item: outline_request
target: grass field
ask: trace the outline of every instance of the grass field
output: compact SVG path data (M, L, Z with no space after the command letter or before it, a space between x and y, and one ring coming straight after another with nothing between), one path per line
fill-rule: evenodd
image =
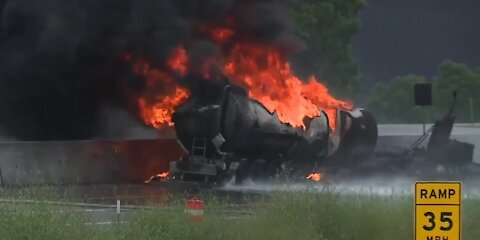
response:
M88 220L84 215L70 212L68 207L53 206L46 204L20 204L4 203L0 204L0 239L67 239L71 240L82 239L97 239L101 240L120 239L136 240L163 239L230 239L235 240L252 239L273 239L278 240L289 239L370 240L397 240L413 239L413 205L411 197L352 196L326 192L322 193L307 192L279 192L266 199L249 203L248 207L255 215L238 218L227 218L216 213L218 209L223 209L229 206L214 198L206 200L205 220L201 223L188 222L183 203L174 204L166 210L158 209L137 211L125 219L127 223L107 226L85 225ZM480 200L466 198L463 205L463 239L471 240L480 239Z

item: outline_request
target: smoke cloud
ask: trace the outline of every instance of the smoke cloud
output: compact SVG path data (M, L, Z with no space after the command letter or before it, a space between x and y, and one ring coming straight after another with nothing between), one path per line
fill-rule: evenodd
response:
M146 87L144 80L131 74L131 69L122 59L127 52L134 57L147 59L153 66L162 68L171 50L181 44L186 46L193 60L192 64L203 61L201 55L218 54L222 51L207 43L211 41L195 29L204 25L220 23L234 24L239 37L236 41L257 42L274 45L288 52L301 48L303 43L293 35L292 26L278 1L238 0L44 0L9 0L2 2L0 48L0 126L7 135L24 140L92 139L105 132L101 123L104 115L102 106L109 105L129 110L135 116L124 95L125 91L142 92Z

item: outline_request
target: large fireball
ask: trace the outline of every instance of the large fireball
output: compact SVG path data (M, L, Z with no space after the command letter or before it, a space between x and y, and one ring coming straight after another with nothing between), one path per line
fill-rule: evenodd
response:
M351 103L334 98L329 92L326 86L322 84L313 76L303 81L294 74L284 53L276 47L257 43L246 43L236 39L236 32L232 29L224 27L209 26L205 25L197 29L203 33L209 35L212 43L219 49L223 50L220 59L205 58L201 66L195 66L196 69L203 69L202 77L206 80L211 80L210 64L220 64L219 69L234 83L247 89L250 97L260 102L272 113L276 112L280 121L292 126L305 129L304 120L306 116L310 118L320 116L321 111L325 111L329 118L330 128L334 130L336 123L336 113L338 109L349 110L353 107ZM132 63L135 73L145 78L147 89L161 87L163 91L153 96L146 94L150 97L138 96L137 102L141 117L145 123L156 128L161 128L165 126L173 126L172 117L176 107L188 99L190 94L188 90L177 83L176 78L187 76L190 64L186 48L179 46L173 50L165 65L167 69L161 70L140 59Z

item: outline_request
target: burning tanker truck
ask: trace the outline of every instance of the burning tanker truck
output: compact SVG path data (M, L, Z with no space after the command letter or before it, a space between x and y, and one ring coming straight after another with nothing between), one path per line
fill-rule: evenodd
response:
M371 155L376 144L377 128L375 120L367 110L353 108L350 103L337 99L328 93L328 89L313 76L307 80L298 78L288 61L292 54L307 51L306 45L293 28L294 24L289 21L287 8L278 1L224 1L232 4L221 4L223 11L210 18L189 16L185 35L172 38L179 40L153 50L150 44L164 42L172 36L139 41L135 38L131 44L145 42L147 46L133 47L123 55L123 59L131 69L134 76L124 81L124 91L130 104L136 107L141 118L146 125L159 129L168 126L174 126L179 139L189 153L188 157L172 163L169 172L171 178L187 180L222 181L234 178L238 183L249 177L261 177L272 176L280 170L292 170L304 179L306 173L315 170L315 165L343 165L354 166ZM171 33L170 29L158 31L145 27L148 33ZM198 12L203 12L209 4L202 4ZM165 25L163 19L151 27ZM186 10L178 12L191 13L196 11ZM220 11L216 8L206 12Z
M304 118L304 127L294 127L287 123L282 123L276 112L271 113L266 107L259 102L250 98L246 90L225 79L224 81L201 81L201 85L197 87L197 92L185 102L176 108L172 118L178 138L189 152L189 156L170 164L170 178L189 181L222 182L233 180L237 183L242 183L245 179L250 178L258 180L272 177L281 172L289 170L295 176L305 178L306 174L310 173L320 166L354 166L371 157L375 148L377 137L377 125L373 116L366 109L338 110L335 119L335 130L330 127L331 118L323 110L319 116Z

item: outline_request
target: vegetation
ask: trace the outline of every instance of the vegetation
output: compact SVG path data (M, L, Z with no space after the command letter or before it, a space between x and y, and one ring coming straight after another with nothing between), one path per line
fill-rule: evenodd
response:
M306 43L308 48L292 58L296 71L304 77L311 74L317 75L321 82L326 84L329 89L336 96L341 98L352 99L356 97L358 93L369 91L362 83L363 77L360 69L352 55L351 43L353 38L360 29L358 13L367 3L363 0L306 0L302 1L294 0L285 0L289 8L290 14L295 22L298 33ZM437 75L431 79L415 75L399 76L386 83L379 83L372 88L366 101L366 108L371 109L380 123L419 123L425 121L432 122L445 114L451 101L452 91L456 90L459 94L455 112L458 122L468 122L472 120L471 109L472 105L475 111L480 105L480 98L475 93L480 91L480 65L476 68L470 68L464 64L449 61L445 61L439 66ZM433 82L433 100L434 106L423 108L414 106L413 89L413 84L424 82ZM480 111L473 114L473 121L480 121Z
M457 91L458 96L455 111L457 122L470 122L472 119L470 107L473 107L473 121L480 121L480 111L475 114L475 110L480 106L480 98L476 93L480 91L480 66L475 70L470 68L464 64L448 61L444 61L439 67L438 73L432 80L433 106L422 109L414 105L413 86L416 83L424 83L428 81L425 77L412 75L402 77L398 77L387 83L378 83L372 90L369 95L367 103L369 109L373 111L375 115L380 122L399 123L418 123L426 120L431 122L444 115L448 108L452 99L452 92Z
M289 13L295 24L295 29L307 45L308 49L292 57L294 68L303 78L313 73L325 84L336 97L352 99L363 89L361 70L352 55L352 40L359 31L361 26L358 14L366 4L366 0L283 0L287 5ZM43 118L44 114L35 115L38 110L31 109L35 105L48 106L52 103L41 97L52 95L51 90L58 95L53 103L61 105L46 108L42 111L52 110L54 114L60 114L62 109L66 111L63 117L67 117L79 111L69 112L72 104L80 104L80 99L85 103L89 103L103 99L105 94L96 96L97 90L84 90L90 86L96 86L98 82L91 80L86 86L81 85L82 89L97 97L92 99L88 94L80 94L77 100L68 101L64 103L57 99L67 99L68 94L47 88L52 86L70 88L65 79L71 79L75 74L67 78L53 75L43 67L25 67L30 70L26 72L14 70L24 65L15 66L15 68L6 67L4 74L7 81L2 89L7 89L11 92L16 89L26 96L21 98L15 94L4 94L6 100L0 102L0 106L8 112L1 120L7 124L16 127L4 129L17 132L25 138L32 138L35 132L40 131L47 138L52 138L51 134L61 136L66 135L60 131L73 131L69 135L83 136L92 131L80 131L80 126L87 127L86 123L78 124L77 128L59 128L54 122L65 123L58 117L51 117L48 122ZM459 105L457 113L460 121L469 121L470 98L473 97L474 106L480 105L480 98L473 94L480 89L480 66L474 70L462 64L450 62L446 62L441 65L437 76L433 79L425 79L435 83L435 106L430 112L430 119L438 114L448 102L451 89L459 89ZM399 102L400 107L394 106L398 103L380 91L388 88L388 92L395 92L396 88L403 79L412 80L408 77L402 76L395 79L395 83L376 86L369 102L368 108L374 109L377 116L385 122L421 122L424 114L400 114L409 111L413 108L411 101ZM31 78L41 79L39 75L45 75L46 82L59 81L58 86L54 84L38 84L43 87L34 90L22 86L29 86L11 79L22 79L26 81ZM78 109L87 111L70 120L77 121L88 116L92 119L96 118L97 109L88 107ZM145 31L153 38L158 38L163 31L162 24L152 27L157 29ZM65 74L69 68L59 67L49 61L44 61L53 69L65 69ZM67 37L65 40L74 50L77 42L68 40L68 34L58 34ZM16 52L5 46L5 54L15 56ZM37 39L25 33L25 40L35 42ZM103 71L90 69L78 71L88 75L91 70L96 73ZM25 59L45 53L32 51L33 56L25 56ZM222 9L224 4L212 5L212 9ZM47 21L46 14L38 17L40 22ZM22 125L11 116L21 116ZM60 8L54 8L53 12L62 12L60 18L64 15ZM15 5L12 9L8 8L6 12L13 11L19 7ZM75 69L83 64L73 64L71 69ZM113 28L116 32L123 28L119 26ZM32 31L33 36L43 31ZM9 38L5 38L9 41L23 43ZM480 121L480 112L474 118ZM43 133L46 129L50 129L51 133ZM25 13L24 18L34 13ZM5 24L15 29L10 22ZM45 49L50 49L51 45L45 45ZM23 49L27 55L31 50ZM396 89L404 92L410 89ZM30 114L36 118L24 117ZM48 7L41 12L49 12ZM42 89L45 93L35 93ZM13 76L7 74L11 69ZM399 108L403 111L389 110ZM69 21L66 26L74 23ZM35 77L24 76L31 74ZM32 129L37 125L39 129ZM54 40L60 41L62 37ZM31 99L44 99L37 101ZM273 31L277 26L272 26ZM63 54L69 53L59 51ZM102 58L97 57L100 62Z
M338 96L343 97L353 97L360 89L362 85L362 76L359 67L352 56L352 50L351 43L354 36L359 30L360 24L358 18L358 12L365 4L365 0L324 0L320 1L316 0L303 0L300 5L298 0L287 0L291 14L299 30L299 35L304 39L308 46L308 50L301 53L294 60L297 69L300 69L299 73L314 74L319 77L322 83L326 83L330 90Z
M422 76L410 75L403 77L397 77L387 84L380 83L375 86L369 95L368 103L369 109L373 111L375 114L377 121L382 122L387 122L391 119L401 119L406 122L415 122L423 119L419 118L424 115L424 109L414 105L414 85L418 83L425 83L426 79Z
M251 203L251 208L255 214L238 218L227 218L214 209L226 207L218 200L207 200L207 208L204 222L198 223L190 222L183 211L183 204L179 203L169 208L138 211L126 218L127 222L119 225L85 225L84 223L92 220L86 216L80 216L73 208L55 207L45 204L37 204L31 205L6 203L0 204L0 234L3 239L86 239L137 239L141 240L158 239L259 239L289 240L293 239L370 240L382 240L387 239L398 240L411 239L413 232L413 201L411 197L393 196L371 196L349 195L325 192L326 193L311 192L290 192L274 193L273 197ZM476 239L480 236L480 229L476 227L480 217L480 199L465 199L463 214L463 235L465 240Z

